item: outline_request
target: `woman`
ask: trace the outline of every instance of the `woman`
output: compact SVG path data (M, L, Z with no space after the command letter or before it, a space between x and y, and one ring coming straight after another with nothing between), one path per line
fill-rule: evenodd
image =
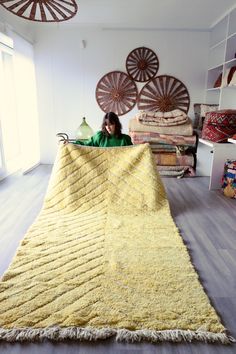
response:
M89 146L103 147L107 147L122 146L132 145L132 142L130 136L125 134L122 134L121 129L122 131L122 126L117 115L113 112L108 112L110 113L106 113L103 120L102 127L101 131L99 131L87 141L83 142L78 140L75 143L77 144Z

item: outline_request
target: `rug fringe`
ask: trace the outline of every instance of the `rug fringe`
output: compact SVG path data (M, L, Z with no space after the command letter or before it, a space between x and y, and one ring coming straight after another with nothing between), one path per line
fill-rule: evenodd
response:
M69 339L71 340L90 341L103 340L115 336L116 341L127 342L135 342L148 341L153 343L162 342L179 342L183 341L188 342L197 341L209 343L213 343L230 344L236 341L233 337L223 333L215 333L204 331L178 330L180 329L159 331L151 330L140 330L132 331L125 329L117 329L107 328L97 329L86 327L88 328L69 327L65 328L55 327L49 327L45 328L22 328L6 329L0 328L0 341L13 342L39 342L47 339L53 341L61 341Z

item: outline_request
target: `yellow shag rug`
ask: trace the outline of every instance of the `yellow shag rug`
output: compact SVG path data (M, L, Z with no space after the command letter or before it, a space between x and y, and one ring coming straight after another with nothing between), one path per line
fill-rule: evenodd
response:
M34 341L46 339L55 340L73 339L86 340L104 339L113 336L118 340L129 341L147 340L152 342L167 341L190 341L194 340L227 343L233 340L227 334L199 281L198 276L191 263L189 255L171 215L164 188L152 159L152 154L147 144L129 147L113 148L103 148L83 147L70 144L60 146L42 211L25 236L12 263L0 282L0 340L9 341Z

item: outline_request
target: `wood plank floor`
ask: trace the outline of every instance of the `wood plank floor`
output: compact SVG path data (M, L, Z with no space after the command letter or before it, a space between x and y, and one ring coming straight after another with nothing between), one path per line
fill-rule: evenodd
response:
M225 198L220 191L208 191L208 178L202 177L180 179L170 178L163 178L170 203L171 211L176 223L189 250L192 261L199 274L201 281L224 324L236 339L236 200ZM41 208L51 171L51 165L41 165L26 175L14 175L0 182L0 276L6 270L14 255L19 242L23 237L27 229L33 222ZM236 345L227 346L198 343L187 343L173 344L167 343L157 344L141 343L131 344L117 343L111 340L92 343L82 342L73 342L55 343L45 342L38 344L20 344L0 343L0 354L72 354L76 353L81 354L105 353L120 354L155 354L236 354Z

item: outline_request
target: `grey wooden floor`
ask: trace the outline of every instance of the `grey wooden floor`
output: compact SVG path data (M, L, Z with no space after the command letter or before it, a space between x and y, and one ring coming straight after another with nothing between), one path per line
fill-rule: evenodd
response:
M198 271L201 281L224 324L229 330L231 335L236 336L236 201L224 197L220 191L208 191L208 178L197 177L183 179L167 178L163 179L169 198L172 214L189 250L193 263ZM0 276L6 270L20 241L40 210L51 171L51 166L41 165L26 175L22 176L18 175L12 176L0 182ZM155 353L166 354L236 354L236 345L227 346L196 343L190 343L172 344L168 343L156 344L143 343L131 344L117 343L112 340L93 343L87 342L74 342L54 343L46 342L38 344L18 344L0 343L0 354L48 354L52 353L63 354L72 354L76 353L83 354L102 353L122 354L126 353L133 354L151 354Z

